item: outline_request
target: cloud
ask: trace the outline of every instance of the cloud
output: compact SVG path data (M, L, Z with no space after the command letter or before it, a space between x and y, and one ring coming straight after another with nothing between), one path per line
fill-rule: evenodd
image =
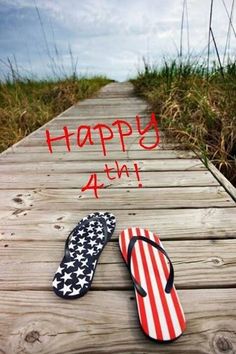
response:
M69 70L71 63L71 59L68 48L71 47L74 57L78 59L80 72L103 73L116 79L125 79L134 73L143 56L148 56L151 61L159 62L164 55L175 57L179 46L180 25L182 10L182 1L178 0L135 0L75 0L66 1L62 0L53 1L45 0L0 0L0 58L5 58L14 54L20 66L28 70L32 70L40 75L50 74L50 66L52 59ZM197 53L201 53L207 43L209 7L205 0L188 0L190 47ZM228 22L227 15L220 0L214 3L213 28L218 45L222 54L224 50ZM184 52L187 53L187 24L185 20L184 31ZM236 49L235 38L231 38L231 51ZM225 0L226 5L230 10L231 0ZM37 13L36 6L39 9L40 20ZM41 18L43 29L40 24Z

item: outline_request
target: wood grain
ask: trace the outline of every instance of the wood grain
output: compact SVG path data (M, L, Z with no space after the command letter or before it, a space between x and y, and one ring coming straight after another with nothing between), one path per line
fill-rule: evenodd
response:
M91 190L84 193L79 189L58 189L12 190L0 190L0 210L5 211L12 211L20 209L29 210L36 209L45 210L45 212L50 208L63 211L72 209L76 207L81 210L86 210L92 208L96 209L98 208L118 210L121 209L131 210L135 209L170 209L175 208L230 207L235 206L235 203L222 187L210 187L191 187L155 188L117 189L99 189L100 199L95 199Z
M186 159L195 157L194 153L190 151L158 150L159 153L153 154L146 150L131 150L127 153L121 154L119 150L110 151L106 158L106 161L111 161L123 159L127 156L132 160L151 160L153 159L157 161L161 159ZM51 154L47 151L45 151L45 147L32 148L31 149L34 155L34 162L49 162L53 163L59 161L94 161L92 160L100 161L104 161L104 156L93 151L85 152L83 150L81 151L66 152L60 151L55 154ZM14 162L15 163L31 163L32 159L31 154L25 153L25 149L23 150L19 150L19 146L16 151L14 148L8 150L8 152L0 155L0 159L1 165Z
M31 162L26 165L22 162L16 163L7 163L7 159L5 164L1 164L0 170L1 174L8 173L10 172L12 174L22 172L33 173L37 175L38 172L53 173L51 172L60 173L70 173L91 172L91 167L93 172L100 172L104 171L104 167L107 162L108 165L108 162L104 159L98 162L96 161L83 161L83 163L79 163L67 161L66 163L61 161L41 162ZM120 167L125 164L130 169L128 170L134 171L134 163L137 163L140 171L182 171L182 173L190 171L207 171L206 167L197 159L161 159L160 161L152 160L130 160L118 160L118 164ZM110 161L109 166L114 167L116 166L115 161L111 162ZM210 172L207 174L212 176ZM24 166L24 169L21 168Z
M187 329L183 336L173 343L161 345L146 338L141 331L139 326L133 292L127 291L92 291L82 298L71 301L67 301L57 298L52 291L20 291L16 292L0 291L0 297L1 320L0 325L0 349L3 354L28 353L56 354L69 353L95 354L100 353L173 353L180 354L184 353L205 354L214 353L218 354L227 353L233 354L236 350L236 307L231 305L236 303L236 294L235 289L203 289L199 290L179 290L179 295L187 318Z
M161 132L161 144L157 149L150 151L140 149L138 145L139 138L135 126L135 116L139 112L143 126L150 120L147 104L142 99L135 97L132 83L111 83L100 90L96 96L71 107L0 155L1 170L0 181L0 249L1 284L0 299L0 354L40 353L44 354L113 353L141 353L232 354L236 352L236 275L236 227L234 190L215 168L205 167L192 151L178 151L178 144L168 141ZM187 319L187 332L174 343L163 346L150 341L142 333L139 327L131 280L119 252L117 238L122 229L133 226L147 228L159 234L164 245L174 264L175 272L175 281ZM69 233L82 217L95 210L111 210L117 217L117 227L113 236L101 255L91 290L85 297L72 301L63 301L52 292L51 283L55 271L63 255L64 242ZM72 143L72 152L67 152L62 142L52 148L56 152L50 155L44 140L45 128L58 135L65 125L74 130L81 124L113 123L116 118L123 118L132 124L134 135L127 140L128 151L121 153L117 132L112 143L107 144L107 157L103 156L96 136L96 144L78 150L75 139ZM103 176L104 164L115 160L128 164L131 169L130 177L114 181L105 181L107 187L99 191L100 199L96 200L91 192L81 193L81 187L92 173L97 171L99 178ZM137 188L137 181L133 171L133 162L138 162L144 188ZM154 135L151 131L145 142L151 143Z
M117 239L118 235L123 229L134 226L146 228L160 235L162 240L198 239L200 244L202 239L236 238L236 220L235 216L236 210L233 206L233 208L216 208L182 209L136 210L110 210L115 214L117 221L115 233L112 238ZM59 210L48 208L47 211L34 209L28 210L23 207L10 212L5 212L1 211L2 217L0 220L0 239L9 241L14 240L36 240L41 241L65 240L69 233L79 221L86 215L94 211L93 206L91 209L82 211L76 207L65 210Z
M18 169L13 173L1 173L0 178L0 188L4 189L45 188L81 188L88 182L88 177L84 173L73 171L75 172L69 171L67 173L60 171L56 168L50 168L44 172L42 172L43 168L41 169L39 164L33 171L29 169L27 181L24 174L27 172ZM219 184L209 171L172 171L171 174L168 172L145 172L140 173L143 188L164 187L170 187L205 186L217 186ZM137 188L138 186L137 175L133 172L129 172L129 178L125 174L122 178L113 180L108 180L105 173L99 171L98 176L99 180L105 181L105 187L110 189L114 188ZM118 176L115 173L111 173L111 176ZM108 166L114 167L114 163ZM13 171L17 167L14 165ZM38 169L40 171L35 174L35 173Z
M175 284L177 288L185 289L194 288L236 286L236 275L234 271L236 264L236 257L235 252L236 240L217 240L211 241L207 240L195 241L165 241L164 246L173 263L175 270ZM37 290L50 290L53 276L64 254L64 242L56 241L40 241L24 242L12 241L8 243L0 241L1 290L22 290L26 289ZM109 242L102 254L98 264L92 286L93 289L128 289L132 288L132 283L127 269L120 254L118 242Z

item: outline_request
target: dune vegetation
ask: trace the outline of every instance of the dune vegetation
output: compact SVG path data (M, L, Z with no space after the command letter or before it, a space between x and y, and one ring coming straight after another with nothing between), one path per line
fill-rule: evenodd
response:
M235 185L236 183L236 165L235 161L236 149L236 62L230 62L225 67L221 68L214 66L208 71L204 65L195 64L188 61L184 62L176 60L169 62L164 62L163 67L158 67L145 64L144 70L139 73L136 79L132 80L137 93L145 98L149 102L151 110L155 112L160 122L161 128L165 130L170 139L175 139L181 146L195 150L205 160L210 159L229 180Z
M1 152L44 124L63 111L75 103L82 99L89 97L94 94L104 85L111 81L105 77L101 76L87 77L78 77L74 75L60 79L55 80L40 80L28 78L23 78L18 75L12 75L12 78L0 82L0 119L1 135L0 150Z

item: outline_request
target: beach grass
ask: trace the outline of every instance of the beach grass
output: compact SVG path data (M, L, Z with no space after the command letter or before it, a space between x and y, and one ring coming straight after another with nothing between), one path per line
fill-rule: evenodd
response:
M29 134L75 103L82 99L93 96L102 86L112 81L103 76L85 77L78 77L73 75L70 77L66 77L61 79L53 80L49 79L45 80L40 80L29 78L23 78L19 76L0 82L0 124L1 132L0 151L3 151Z
M179 143L181 147L193 149L205 160L210 159L223 174L235 185L236 183L236 164L235 160L236 154L236 62L232 61L222 68L214 64L209 71L207 66L196 63L192 63L188 60L183 62L177 59L169 62L165 61L163 65L159 67L149 65L145 63L144 70L140 71L135 79L131 80L135 87L136 92L147 100L150 105L150 109L156 113L157 118L160 122L161 127L166 133L169 138Z

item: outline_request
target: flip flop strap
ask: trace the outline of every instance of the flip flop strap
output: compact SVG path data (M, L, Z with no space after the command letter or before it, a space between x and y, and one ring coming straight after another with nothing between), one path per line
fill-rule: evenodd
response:
M67 238L65 243L65 247L64 256L68 259L70 258L70 254L69 245L71 237L75 232L76 231L82 227L88 224L92 221L99 221L102 223L104 231L104 237L105 235L104 242L105 243L106 243L108 238L108 234L107 225L106 221L100 216L101 217L93 217L89 219L82 221L71 231Z
M173 286L174 280L174 269L171 261L165 250L158 244L152 240L143 236L138 236L138 235L132 237L129 243L127 255L127 265L129 270L136 289L141 296L144 297L147 295L146 291L145 291L132 274L131 269L131 261L132 251L136 242L138 240L146 242L151 245L163 254L165 255L169 262L169 267L170 267L169 271L169 275L165 288L165 292L169 294Z

